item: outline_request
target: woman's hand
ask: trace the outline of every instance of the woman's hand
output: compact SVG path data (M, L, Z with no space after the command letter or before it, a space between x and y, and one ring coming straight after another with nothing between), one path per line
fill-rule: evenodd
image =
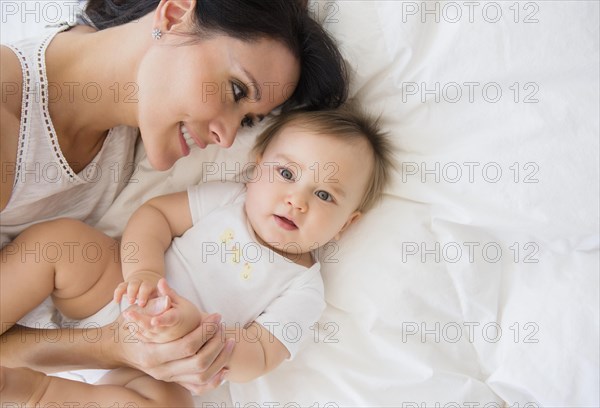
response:
M132 305L126 312L122 313L117 322L110 325L112 331L118 330L112 338L103 339L102 349L105 356L118 365L126 365L145 372L154 378L165 381L178 383L193 393L199 394L218 387L224 379L234 346L234 339L227 341L220 330L220 316L216 314L208 314L200 312L200 323L189 333L177 340L162 344L154 343L144 343L136 338L135 333L138 327L136 323L130 322L124 315L132 312L140 315L149 314L137 305ZM185 321L189 308L185 307L169 309L169 322ZM168 296L173 304L190 305L190 302L165 285L163 294Z

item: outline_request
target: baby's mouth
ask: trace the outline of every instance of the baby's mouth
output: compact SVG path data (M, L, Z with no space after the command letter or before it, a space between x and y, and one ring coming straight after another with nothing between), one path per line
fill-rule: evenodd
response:
M275 220L278 225L283 228L287 230L293 230L298 229L297 225L291 220L285 217L274 215Z

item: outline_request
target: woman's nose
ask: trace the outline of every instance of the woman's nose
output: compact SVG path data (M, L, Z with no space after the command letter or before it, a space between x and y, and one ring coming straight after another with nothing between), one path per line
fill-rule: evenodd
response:
M214 121L209 128L209 137L212 138L212 142L224 148L229 148L233 144L238 130L240 126L240 124L233 121L220 121Z

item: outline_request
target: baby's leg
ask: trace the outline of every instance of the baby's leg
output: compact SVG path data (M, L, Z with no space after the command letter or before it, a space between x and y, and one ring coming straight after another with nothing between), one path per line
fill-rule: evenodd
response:
M190 393L179 385L160 381L134 369L124 368L113 370L100 380L98 386L54 377L49 377L42 373L24 368L0 368L0 388L2 392L0 398L0 406L46 406L52 404L58 406L68 403L72 404L76 402L80 407L89 405L107 407L124 407L129 406L141 408L146 407L193 407L193 401Z
M0 274L0 310L1 334L28 312L37 306L51 294L56 307L66 316L73 319L81 319L94 314L112 300L113 291L122 280L118 243L99 231L79 221L67 219L61 219L35 225L27 229L1 251L2 270Z

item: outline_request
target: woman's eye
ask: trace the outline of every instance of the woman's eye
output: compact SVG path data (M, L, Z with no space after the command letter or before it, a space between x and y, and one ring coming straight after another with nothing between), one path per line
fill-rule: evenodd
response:
M332 201L332 197L328 192L321 190L320 190L315 193L321 200L326 201Z
M254 126L254 122L253 118L249 117L250 116L246 116L242 119L241 124L241 126L244 127L250 127Z
M244 87L235 82L231 82L232 86L233 94L235 102L239 101L247 96L247 93Z
M288 180L292 180L293 176L292 172L290 170L283 168L279 170L280 175L285 179Z

